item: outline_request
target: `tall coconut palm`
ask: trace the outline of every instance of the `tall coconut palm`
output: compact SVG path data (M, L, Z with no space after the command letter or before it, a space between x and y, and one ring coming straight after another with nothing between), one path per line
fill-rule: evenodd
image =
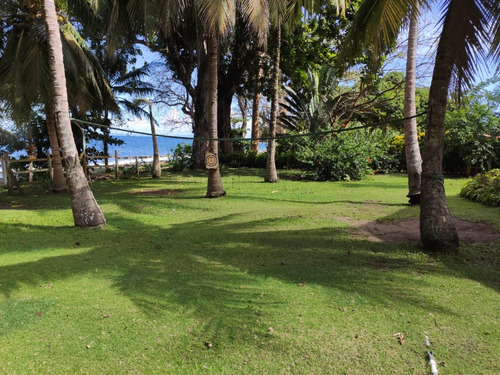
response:
M268 143L265 182L276 183L278 179L275 161L276 145L275 140L279 109L279 88L280 90L279 79L281 74L280 65L281 43L281 30L283 23L292 28L296 21L300 19L304 16L304 10L313 12L318 10L322 2L311 0L292 0L290 1L277 1L270 4L270 21L274 26L274 40L275 46L273 64L273 73L271 107L269 129L270 136L271 138ZM336 0L336 5L338 10L345 11L346 1L342 0Z
M42 102L45 108L46 118L53 163L53 169L52 188L54 192L66 191L66 184L59 149L59 143L55 127L50 73L48 66L47 32L42 15L42 5L40 1L22 0L9 1L2 10L10 27L6 33L6 48L0 59L0 96L9 106L13 113L25 113L36 103ZM72 108L83 111L98 102L107 99L113 101L112 94L93 53L68 20L61 17L62 21L59 25L64 53L64 61L70 95L69 102Z
M406 161L409 191L407 195L411 204L418 204L420 200L420 192L422 164L418 138L415 95L416 85L416 59L418 43L418 8L415 8L410 17L408 40L404 99L404 117L409 119L404 120L405 148Z
M133 102L132 107L137 110L141 104L145 103L149 106L149 111L148 115L150 123L151 131L153 146L153 157L152 174L152 178L161 178L161 165L159 155L158 143L157 141L154 116L153 115L152 102L147 99L137 99Z
M497 61L500 57L500 0L445 0L443 4L442 30L436 52L436 58L429 95L428 111L422 169L420 225L421 237L424 247L430 251L453 253L457 252L459 243L457 232L454 226L446 200L442 168L445 128L445 116L449 90L451 86L458 87L471 84L480 60L488 57L487 49L491 47L490 57ZM395 40L400 29L418 3L428 5L429 1L401 0L364 0L359 9L346 48L350 55L358 55L364 46L371 45L376 53Z
M207 94L210 98L208 105L208 119L210 123L210 127L208 153L216 158L215 166L208 169L208 179L206 196L209 198L216 198L225 195L226 193L223 189L222 181L218 161L217 121L217 94L218 78L217 74L218 58L218 45L217 36L209 34L207 38L208 70L208 77Z
M259 120L260 90L261 92L261 81L263 73L262 60L261 62L262 56L260 52L258 55L258 63L257 72L254 95L252 103L252 111L251 134L251 138L255 139L260 137ZM250 149L253 151L258 151L259 145L259 141L255 140L251 141Z
M106 220L90 189L82 167L80 164L71 126L64 65L60 32L54 0L43 0L43 11L47 34L47 41L49 57L49 66L53 84L54 110L58 132L63 152L74 220L75 226L90 228L99 228L105 226Z
M236 8L239 7L240 12L248 21L249 27L258 32L267 31L267 9L264 2L248 0L226 0L222 1L196 0L182 2L178 0L178 10L189 6L196 14L198 33L198 54L201 58L205 56L206 65L202 69L206 72L201 78L205 80L206 100L203 106L209 123L208 132L210 139L208 146L208 153L211 158L215 158L216 162L208 170L207 197L213 198L225 195L222 182L218 161L217 122L217 76L219 41L234 25L236 18ZM176 22L172 18L172 13L165 13L161 8L156 12L164 20L169 18L171 24ZM160 0L159 5L164 5ZM197 106L198 110L203 107Z
M62 158L60 153L60 149L55 122L54 107L51 99L45 106L46 121L49 140L50 145L52 152L52 167L53 171L52 176L52 190L54 193L67 192L66 180L64 175L64 171L62 163Z
M271 100L271 107L269 127L269 135L271 138L268 142L266 167L265 182L276 183L278 180L276 165L275 161L276 143L275 139L276 135L276 129L278 116L279 94L280 61L281 43L281 21L278 21L275 27L274 38L276 45L274 53L273 66L273 71L272 90L273 94Z

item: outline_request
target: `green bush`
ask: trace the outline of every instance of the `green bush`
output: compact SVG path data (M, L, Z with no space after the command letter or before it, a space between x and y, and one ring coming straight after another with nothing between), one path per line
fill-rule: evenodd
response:
M193 149L192 145L186 143L182 143L177 145L177 146L173 153L171 163L171 168L176 171L184 171L190 169L192 166L192 161L191 157Z
M460 193L460 196L490 206L496 207L500 206L500 169L494 169L489 172L478 175L471 179L465 184Z
M236 168L244 167L253 168L266 168L266 152L257 153L256 151L248 151L246 152L236 152L228 154L219 153L219 163L227 167Z
M486 81L465 94L460 107L450 103L446 115L446 135L443 159L444 165L444 170L448 173L464 174L468 175L483 172L496 168L500 168L500 118L498 114L498 104L500 100L500 80L490 82Z
M319 137L282 137L277 139L276 158L276 168L281 169L299 169L304 171L303 179L322 181L357 180L375 171L385 171L390 172L399 171L401 167L398 154L392 150L391 141L394 135L377 129L375 131L359 130L344 132L338 134ZM240 167L265 168L267 156L265 152L258 153L254 151L219 154L219 162L223 165L230 167Z
M338 181L359 180L366 175L380 170L391 171L395 170L396 158L389 153L390 144L389 140L392 136L378 129L371 132L367 130L360 130L344 132L334 135L329 135L321 138L311 139L307 138L299 145L296 156L298 161L304 166L307 172L304 178L320 181Z

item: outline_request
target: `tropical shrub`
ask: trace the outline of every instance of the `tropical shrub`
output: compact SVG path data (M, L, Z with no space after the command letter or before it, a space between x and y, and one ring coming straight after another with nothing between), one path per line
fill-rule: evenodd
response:
M266 168L267 152L258 152L250 150L245 152L236 152L228 154L219 154L219 163L227 167L236 168L244 167L253 168ZM275 158L276 167L279 169L300 169L301 165L297 160L293 152L279 147L278 146Z
M449 105L446 116L446 133L445 148L443 157L445 172L450 173L464 174L468 175L487 171L494 168L500 168L500 117L498 113L498 103L500 103L500 79L485 82L465 93L460 106L456 106L453 102Z
M476 172L483 172L496 166L500 166L498 151L500 147L500 139L496 137L500 134L500 119L492 113L489 112L487 107L477 103L473 103L466 108L454 110L447 113L445 146L443 158L445 170L449 173L464 174L468 174Z
M391 157L387 152L389 143L386 135L378 129L370 133L365 130L349 131L317 138L304 139L297 147L296 157L306 171L304 178L319 181L340 181L359 180L368 174L375 173L375 169L391 170L393 161Z
M460 196L487 205L495 207L500 206L500 169L494 169L489 172L477 175L466 183L460 192Z
M177 145L177 146L173 153L171 163L171 168L176 171L184 171L190 169L192 166L192 162L191 157L193 149L191 144L186 143L182 143Z

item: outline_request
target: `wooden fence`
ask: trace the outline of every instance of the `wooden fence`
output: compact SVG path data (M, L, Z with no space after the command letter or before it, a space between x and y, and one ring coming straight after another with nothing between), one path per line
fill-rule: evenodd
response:
M35 173L48 173L48 177L52 179L53 172L52 165L52 159L50 153L47 153L47 157L43 158L29 159L9 159L8 153L4 153L0 165L0 185L8 186L9 182L9 173L6 172L10 169L16 178L20 176L27 175L27 182L33 182ZM90 156L83 154L81 159L85 174L90 179L92 175L92 170L97 170L107 168L114 170L115 179L118 179L120 175L120 169L134 167L136 175L139 176L141 166L152 164L153 156L144 156L122 157L118 155L118 151L116 149L114 156ZM170 155L161 155L160 160L164 162L170 160Z

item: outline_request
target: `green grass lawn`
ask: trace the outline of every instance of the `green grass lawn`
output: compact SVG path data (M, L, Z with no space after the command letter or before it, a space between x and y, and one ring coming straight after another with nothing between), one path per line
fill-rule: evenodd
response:
M304 182L282 179L279 184L266 184L256 170L225 171L222 176L228 195L220 199L205 199L206 177L202 174L166 174L161 180L141 179L96 182L91 185L108 221L106 229L96 231L74 228L68 195L51 195L44 184L30 186L25 196L11 196L0 192L0 271L0 374L385 374L429 374L424 335L429 335L440 374L500 374L500 243L461 245L460 256L429 256L417 244L390 245L362 240L344 218L376 220L418 217L418 208L406 205L406 176L373 176L364 181L344 183ZM487 221L500 231L500 208L491 208L457 197L465 179L446 180L446 187L453 216L468 220ZM151 189L173 189L179 193L160 196L144 195ZM405 343L400 345L395 333L403 333Z

